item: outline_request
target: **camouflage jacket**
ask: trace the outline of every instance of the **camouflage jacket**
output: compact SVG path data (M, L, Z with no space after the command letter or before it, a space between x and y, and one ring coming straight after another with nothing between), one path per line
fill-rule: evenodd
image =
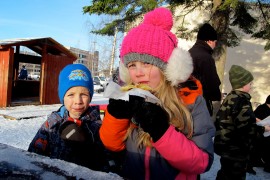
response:
M215 137L214 144L215 153L221 156L221 157L228 158L232 160L247 160L249 155L252 141L255 137L256 133L256 120L255 115L252 109L252 106L250 101L251 97L248 93L236 90L232 90L227 96L223 102L217 114L215 123L216 129L216 133Z

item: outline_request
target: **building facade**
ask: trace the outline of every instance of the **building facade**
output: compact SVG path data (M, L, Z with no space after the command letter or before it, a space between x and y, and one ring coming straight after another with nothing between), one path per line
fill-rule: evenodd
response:
M98 70L99 58L99 51L94 51L94 53L80 49L72 47L65 47L68 49L76 55L77 57L76 61L73 63L78 63L83 64L87 67L88 67L90 71L91 71L93 76L98 76L99 74Z
M95 51L94 53L80 49L72 47L65 47L69 50L76 55L77 59L73 62L83 64L87 67L88 67L90 71L91 71L93 76L98 76L99 74L98 66L99 62L99 51ZM21 61L19 64L19 72L23 65L24 65L27 70L28 74L28 79L31 80L39 80L40 76L41 67L40 64L22 63ZM36 53L32 52L31 51L27 49L27 50L20 52L23 54L31 55L36 56L40 56Z

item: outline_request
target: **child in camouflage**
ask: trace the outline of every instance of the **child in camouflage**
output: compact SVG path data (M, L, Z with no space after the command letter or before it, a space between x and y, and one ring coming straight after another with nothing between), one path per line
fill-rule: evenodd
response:
M237 65L233 65L229 71L229 78L232 88L232 90L227 96L224 100L217 114L215 123L216 129L216 134L214 142L214 148L216 154L220 155L220 159L221 167L217 174L217 180L239 179L240 180L246 178L246 169L250 153L252 140L255 138L256 132L256 118L250 101L251 97L249 93L252 83L253 79L253 75L248 71L242 67Z

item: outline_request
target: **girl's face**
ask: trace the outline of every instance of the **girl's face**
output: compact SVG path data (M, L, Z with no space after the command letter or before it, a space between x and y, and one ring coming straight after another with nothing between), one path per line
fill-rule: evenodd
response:
M133 84L145 84L149 86L153 89L157 88L159 84L161 81L161 74L159 68L151 64L138 61L134 61L132 62L131 62L127 65L131 80Z
M64 104L66 108L69 112L69 116L72 118L78 119L87 109L89 106L90 101L91 99L90 94L87 88L85 87L77 86L69 89L66 93L64 97Z

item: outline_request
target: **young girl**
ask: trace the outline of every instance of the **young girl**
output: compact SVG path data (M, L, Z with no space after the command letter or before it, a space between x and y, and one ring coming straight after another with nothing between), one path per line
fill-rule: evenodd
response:
M206 129L201 131L203 136L205 137L207 145L210 149L201 149L191 140L193 133L193 123L190 112L180 97L178 90L178 85L188 79L193 69L192 60L188 53L177 47L177 39L175 35L170 32L173 24L172 14L167 8L158 8L145 15L143 23L131 30L125 37L121 46L121 51L120 78L128 85L133 85L136 87L140 85L146 85L151 88L151 92L161 101L158 105L147 101L144 98L130 95L128 101L117 99L110 99L109 103L100 131L100 137L106 148L113 151L118 152L125 150L124 162L121 175L125 178L130 179L196 179L197 175L202 173L209 169L212 163L211 153L213 133ZM206 116L210 119L205 102L203 102L204 112L207 112ZM203 115L201 121L204 121Z

